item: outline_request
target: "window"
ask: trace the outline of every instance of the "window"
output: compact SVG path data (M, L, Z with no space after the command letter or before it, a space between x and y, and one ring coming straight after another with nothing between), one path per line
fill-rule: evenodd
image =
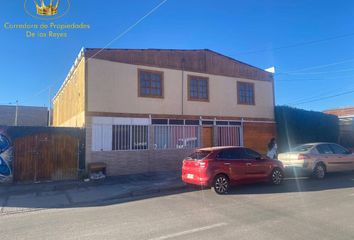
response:
M163 98L163 72L154 71L146 70L138 70L138 79L139 85L138 83L139 89L139 97L152 97Z
M112 150L130 150L130 141L131 143L130 136L130 126L128 125L113 125L112 128Z
M201 139L200 141L201 130L200 126L184 125L154 125L153 129L154 133L154 149L181 149L188 148L186 149L196 148L200 146Z
M258 153L250 149L246 148L244 150L245 154L245 158L250 159L257 159L261 158L261 154Z
M329 146L328 144L322 144L320 145L319 145L316 147L319 153L322 154L333 154L333 152Z
M112 150L143 150L148 149L148 126L132 125L113 125L112 128Z
M188 156L187 158L190 159L200 160L208 156L211 152L212 151L198 151L196 152L195 152Z
M188 98L189 100L204 101L209 101L209 93L208 78L195 76L188 76Z
M301 145L296 147L293 149L291 150L294 152L306 152L310 150L315 146L310 144L304 144L306 145Z
M168 122L168 119L152 119L151 121L153 125L156 124L161 124L162 125L166 124L167 126Z
M255 105L255 99L254 88L254 84L252 83L241 82L237 82L238 101L238 104Z
M336 144L331 144L330 146L334 153L337 154L347 154L348 152L349 151L344 148Z
M218 153L217 158L221 159L230 160L238 160L242 159L244 155L243 153L243 149L239 148L234 148L236 149L227 149L223 150Z

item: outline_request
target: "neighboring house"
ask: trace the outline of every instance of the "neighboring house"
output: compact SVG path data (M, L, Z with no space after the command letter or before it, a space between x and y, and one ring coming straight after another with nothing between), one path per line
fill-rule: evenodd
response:
M0 126L16 126L14 125L21 126L48 126L48 109L45 107L22 106L15 107L17 106L0 105ZM17 120L15 119L17 114Z
M330 114L338 116L339 120L340 128L340 143L347 147L353 149L354 151L354 107L344 107L346 108L342 108L326 110L325 109L324 113Z
M265 153L270 139L275 136L274 107L274 81L271 73L209 50L168 50L148 49L144 50L122 49L82 49L65 81L53 100L53 126L86 127L86 163L106 162L108 175L125 174L152 171L180 169L181 161L193 148L210 146L243 145Z

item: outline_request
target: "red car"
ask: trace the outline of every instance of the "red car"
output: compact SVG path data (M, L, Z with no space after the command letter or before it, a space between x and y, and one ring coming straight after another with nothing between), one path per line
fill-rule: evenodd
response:
M221 194L227 193L230 186L238 184L245 183L268 181L276 185L282 184L283 179L283 166L281 162L264 157L260 154L248 148L240 147L214 147L210 148L202 148L197 150L184 160L183 159L182 175L182 179L185 183L209 187L213 187L216 193Z

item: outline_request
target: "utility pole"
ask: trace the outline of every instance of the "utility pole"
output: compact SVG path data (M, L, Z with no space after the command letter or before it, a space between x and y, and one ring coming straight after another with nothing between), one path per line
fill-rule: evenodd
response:
M15 117L15 124L14 122L15 126L18 126L18 100L16 100L16 104Z
M181 61L182 75L182 84L181 89L182 87L181 94L182 95L181 102L181 115L184 115L184 76L185 64L185 60L183 57Z
M51 126L51 103L52 105L51 98L51 85L49 88L49 97L48 112L48 126Z

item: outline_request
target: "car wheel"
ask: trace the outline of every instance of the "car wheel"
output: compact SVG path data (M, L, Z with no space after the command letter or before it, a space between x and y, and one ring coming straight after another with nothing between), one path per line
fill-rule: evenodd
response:
M283 182L284 176L283 171L281 169L277 168L274 168L270 176L271 183L275 185L279 185Z
M226 194L228 192L229 186L230 185L229 180L227 176L223 174L222 174L215 176L213 187L214 191L218 194Z
M313 171L313 177L317 179L324 179L326 174L326 169L324 165L324 164L321 163L317 163Z

